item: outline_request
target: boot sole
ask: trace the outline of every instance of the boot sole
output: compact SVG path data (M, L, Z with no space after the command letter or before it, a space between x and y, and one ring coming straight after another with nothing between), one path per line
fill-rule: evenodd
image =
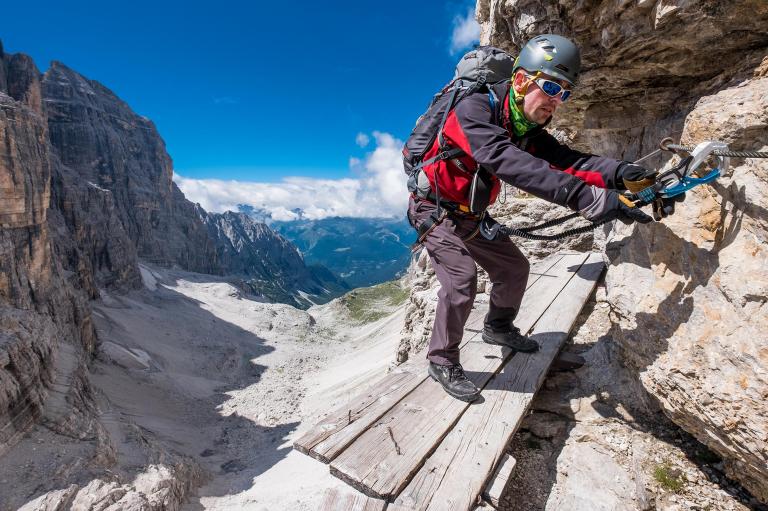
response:
M485 343L499 346L506 347L518 352L531 353L535 352L540 349L537 343L535 347L524 349L516 347L506 344L497 342L488 337L487 338L485 333L482 334L482 339Z
M439 379L428 369L428 375L442 387L446 393L458 400L466 402L470 402L474 401L480 397L480 389L476 394L463 395L452 392L440 383Z

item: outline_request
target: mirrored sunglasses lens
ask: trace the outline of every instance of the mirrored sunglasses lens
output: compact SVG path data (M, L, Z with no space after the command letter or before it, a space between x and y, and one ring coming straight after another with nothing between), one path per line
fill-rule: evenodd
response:
M547 95L551 96L555 96L561 92L562 88L559 84L548 80L544 80L542 84L542 89Z
M564 90L562 94L561 100L564 102L568 100L570 97L572 92L569 90Z

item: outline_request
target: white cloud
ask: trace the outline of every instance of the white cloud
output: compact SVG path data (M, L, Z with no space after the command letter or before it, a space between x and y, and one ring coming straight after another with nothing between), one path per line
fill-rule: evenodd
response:
M228 210L237 211L237 204L246 204L266 209L272 213L273 218L280 220L293 220L297 216L291 210L301 207L306 218L318 219L330 216L361 217L404 217L407 206L408 196L402 162L402 142L389 134L375 131L373 137L376 147L363 158L350 158L350 167L356 177L340 179L322 179L299 177L287 177L278 183L265 183L229 180L187 178L176 173L173 179L189 200L199 203L206 211L221 212Z
M369 144L370 140L369 136L364 133L360 132L362 133L358 133L355 140L357 145L363 148L367 146Z
M475 13L474 9L470 7L465 16L457 15L453 21L453 30L451 39L450 52L453 55L463 50L471 48L475 44L479 42L480 32L480 27L475 18Z

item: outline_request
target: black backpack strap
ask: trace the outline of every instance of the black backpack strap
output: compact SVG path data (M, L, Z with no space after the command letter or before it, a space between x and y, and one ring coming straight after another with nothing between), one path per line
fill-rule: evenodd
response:
M424 161L417 165L412 168L414 172L428 165L430 165L438 161L452 159L462 155L465 152L460 148L452 148L447 150L439 152L436 156Z
M448 105L442 116L438 132L438 139L439 155L443 155L441 159L448 159L447 152L451 152L445 150L445 140L443 135L443 131L447 118L455 103L459 88L460 87L454 87L449 100ZM442 219L439 186L439 176L436 171L434 175L435 181L435 192L437 207L437 217ZM455 157L464 152L457 148L453 148L459 150L459 153L455 153Z
M443 135L443 130L449 114L455 105L460 86L456 86L451 92L451 96L447 107L442 116L437 135L439 151L437 155L413 167L412 171L416 172L425 166L443 160L447 160L454 159L466 153L463 150L457 147L446 149L446 144ZM416 228L418 233L417 245L421 243L432 230L443 221L447 213L443 209L441 205L439 186L439 175L435 171L435 200L437 208L435 212L426 220ZM477 84L470 87L462 93L462 97L470 94L485 84L485 80L484 77Z
M438 132L438 136L439 146L442 151L445 146L445 141L443 135L443 131L447 118L455 103L456 97L460 87L454 87L449 101L448 106L443 114L439 127Z

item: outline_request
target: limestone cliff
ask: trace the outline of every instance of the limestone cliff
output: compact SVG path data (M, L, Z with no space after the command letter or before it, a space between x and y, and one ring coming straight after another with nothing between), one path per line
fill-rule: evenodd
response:
M98 427L90 412L90 392L85 375L85 357L94 347L95 336L85 295L66 283L69 276L56 258L48 216L51 170L46 121L41 105L41 89L37 71L31 59L22 55L4 55L0 47L0 206L0 340L0 455L33 423L41 420L50 428L71 436L92 435Z
M764 264L768 254L768 211L764 206L768 191L768 163L758 160L735 160L731 175L719 179L715 186L695 189L677 215L662 224L639 229L610 249L617 265L607 276L608 295L614 306L619 340L625 350L627 360L639 370L642 383L660 402L670 417L726 459L726 470L763 500L768 500L768 432L766 426L768 387L768 323L765 304L768 300L768 277ZM686 119L682 140L692 142L716 138L730 143L732 148L768 148L768 78L756 78L701 99Z
M54 158L54 180L55 202L79 247L86 247L86 256L99 281L135 288L139 281L136 257L162 265L176 264L193 271L222 274L224 269L218 262L213 243L195 212L194 205L185 198L172 181L172 164L153 122L134 113L128 105L99 83L87 79L59 62L54 62L42 78L41 83L52 151Z
M24 54L6 55L0 46L0 456L22 460L37 447L27 448L23 442L65 447L53 463L0 466L0 509L8 509L11 480L22 481L25 487L14 487L16 503L77 480L68 488L43 495L27 509L103 508L114 503L120 509L175 509L202 477L197 464L138 430L129 420L119 422L106 411L110 404L90 385L89 366L96 351L97 341L88 300L143 287L139 259L162 266L178 266L188 270L272 282L276 292L254 283L250 288L269 298L309 305L301 293L327 299L334 284L333 276L306 266L295 248L265 226L239 225L224 215L210 215L186 199L172 180L172 163L152 122L135 114L127 105L105 87L56 62L43 74ZM128 460L119 452L128 442L131 446Z
M607 277L608 299L613 308L616 333L628 363L635 368L645 388L656 397L670 418L726 459L726 471L763 501L768 501L768 439L765 428L768 360L766 356L768 283L764 265L768 240L766 204L768 172L766 160L734 160L732 175L720 179L715 186L695 189L675 216L661 223L619 230L607 247L612 262ZM530 36L549 31L574 38L583 50L584 72L573 102L565 107L556 124L578 147L629 161L653 150L662 136L671 135L689 145L711 139L727 141L732 149L766 150L768 146L768 80L760 63L768 52L768 4L759 0L709 1L644 0L633 2L550 0L478 0L477 13L482 25L482 40L515 52ZM646 162L661 167L668 156Z
M54 62L40 81L50 141L53 189L51 219L58 233L56 246L68 269L75 272L95 297L94 287L130 289L140 285L137 258L164 266L177 265L187 270L218 275L237 275L250 282L253 291L271 300L307 306L312 304L300 297L300 293L312 294L318 303L333 297L341 290L340 285L320 278L306 266L294 247L266 226L232 213L221 215L206 212L186 199L172 179L172 163L162 139L151 121L134 113L129 106L103 85L86 78L59 62Z

